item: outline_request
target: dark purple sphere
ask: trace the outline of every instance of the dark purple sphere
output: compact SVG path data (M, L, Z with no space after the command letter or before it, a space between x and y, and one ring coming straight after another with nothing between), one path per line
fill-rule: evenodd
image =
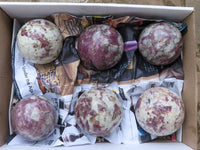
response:
M78 40L78 52L83 65L88 69L97 70L105 70L110 68L117 64L120 60L124 49L124 45L123 40L119 32L113 28L107 25L102 24L100 25L92 25L88 27L83 31Z

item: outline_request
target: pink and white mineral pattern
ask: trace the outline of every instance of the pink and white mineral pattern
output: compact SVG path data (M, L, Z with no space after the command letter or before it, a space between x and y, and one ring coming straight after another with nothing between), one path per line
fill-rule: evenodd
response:
M142 94L137 102L135 109L136 117L138 122L143 129L147 132L153 135L162 136L170 135L171 134L178 130L181 126L184 120L184 116L185 112L184 108L184 104L181 98L174 92L173 91L163 87L154 87L156 88L151 88L147 90Z
M113 28L107 25L101 24L99 25L92 25L86 28L81 34L78 40L78 52L82 63L87 69L98 70L105 70L111 68L119 62L122 56L122 54L124 49L124 45L123 40L119 32Z
M56 126L58 118L58 114L56 109L53 104L50 103L45 97L41 96L30 96L30 97L23 99L16 104L13 109L11 115L11 122L12 128L15 133L20 135L25 139L29 141L39 141L44 139L48 137L54 130Z
M103 88L94 88L87 91L80 96L77 102L75 109L75 114L77 122L81 129L87 133L91 135L98 136L107 136L116 129L119 125L121 121L122 117L122 106L121 102L118 98L113 91Z
M183 43L182 36L179 30L173 25L168 23L162 22L158 23L151 24L144 29L141 33L139 39L139 50L145 60L154 65L166 65L171 63L177 59L180 55L183 48Z
M49 21L44 19L35 19L30 21L29 21L21 27L21 28L18 33L17 38L17 42L19 50L25 58L29 60L30 62L38 64L44 64L49 63L56 59L59 55L62 49L63 42L61 33L59 29L56 25Z

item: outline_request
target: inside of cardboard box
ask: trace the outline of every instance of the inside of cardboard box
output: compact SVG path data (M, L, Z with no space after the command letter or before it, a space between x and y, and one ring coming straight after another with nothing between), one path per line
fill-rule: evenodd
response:
M183 142L189 145L193 142L197 143L197 133L197 86L197 78L195 61L190 61L192 60L190 59L195 60L196 47L195 30L195 24L191 22L195 21L194 20L194 14L191 14L189 18L188 16L184 21L188 23L188 32L184 38L185 41L195 41L192 45L192 42L185 42L184 49L183 62L185 75L184 73L184 79L183 98L184 102L186 106L186 118L183 127ZM193 72L193 74L190 73Z
M161 143L158 142L154 143L145 143L141 145L123 145L115 144L101 143L93 145L86 145L71 147L67 147L68 150L80 150L78 149L85 150L103 150L101 149L108 150L119 150L124 149L131 150L133 149L142 150L146 149L151 150L161 150L159 149L166 150L172 150L176 149L187 150L191 150L191 148L186 145L185 145L181 143ZM65 147L57 147L51 148L39 147L21 146L9 146L9 148L6 146L1 147L2 150L20 150L24 149L37 150L51 150L49 149L56 150L63 150L67 148Z
M4 144L4 141L5 139L8 135L8 112L8 105L10 96L10 92L12 80L11 67L10 62L11 60L10 45L12 33L12 22L10 18L1 10L0 11L0 20L2 20L0 23L0 29L1 27L0 36L0 43L4 43L2 44L0 44L1 55L0 56L0 69L1 67L0 74L0 98L1 96L0 103L1 101L0 108L0 145Z
M193 22L194 17L193 13L188 17L187 17L193 10L190 8L184 10L178 11L172 9L173 13L166 16L166 12L161 10L161 8L154 9L150 7L151 8L145 8L152 13L148 16L146 16L146 11L141 13L136 6L137 12L132 12L134 8L131 7L127 9L127 12L123 12L124 8L120 6L116 12L116 7L107 7L101 7L98 14L103 12L106 14L113 12L112 14L122 15L126 14L137 15L141 17L149 17L153 16L155 18L161 18L170 19L174 21L178 19L178 21L182 20L186 18L185 20L188 24L188 32L184 38L186 44L184 45L185 49L183 57L184 61L184 69L186 73L185 76L185 80L183 94L183 99L185 103L186 107L186 119L183 126L183 143L184 143L192 147L196 147L197 146L193 143L197 143L196 126L196 117L187 117L190 116L196 116L196 96L196 91L190 89L196 89L196 71L194 61L194 55L196 47L193 42L195 41L194 28ZM45 8L41 10L39 7L35 7L29 6L24 8L29 10L30 14L25 14L19 8L25 7L22 5L15 7L15 5L2 5L2 7L11 17L15 17L22 23L32 18L44 17L45 16L55 12L58 12L57 8L59 8L59 11L62 12L65 10L67 10L67 12L71 12L79 14L86 12L89 14L93 14L93 12L96 8L89 6L83 9L83 6L76 6L75 9L65 9L67 8L62 6L57 7L49 6L52 8L50 9L41 5L40 7ZM165 145L165 149L169 149L171 145L174 149L177 146L173 144ZM111 144L112 148L115 147L118 149L125 148L120 146L115 146ZM99 148L99 147L87 147L87 149ZM148 143L143 145L143 146L148 148ZM182 149L191 149L186 146ZM32 15L34 11L35 12L39 13L37 14ZM160 142L156 141L158 148L159 143ZM29 18L23 18L27 15ZM102 9L107 10L102 12ZM169 12L168 8L166 11ZM174 13L177 15L172 15ZM17 12L14 10L18 10ZM108 146L107 144L104 145ZM102 144L101 147L102 150ZM72 7L67 7L70 8ZM22 10L25 11L27 10ZM176 143L179 144L181 143Z
M105 15L112 14L116 16L120 16L131 15L139 17L148 18L157 18L168 19L172 21L180 21L184 19L186 17L193 11L193 7L178 7L162 6L140 5L134 5L124 4L115 4L93 3L40 3L30 3L32 4L24 2L25 3L18 3L11 2L13 3L5 2L0 2L1 7L7 14L13 18L17 18L19 20L23 20L29 18L43 18L51 14L60 13L68 13L72 15L80 16L85 15L94 15L94 10L96 15Z

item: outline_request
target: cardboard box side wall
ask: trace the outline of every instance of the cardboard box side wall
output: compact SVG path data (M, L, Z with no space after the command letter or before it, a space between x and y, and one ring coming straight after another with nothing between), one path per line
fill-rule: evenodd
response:
M185 80L184 88L183 93L183 99L185 103L186 107L186 119L183 126L183 143L187 144L188 145L193 149L197 149L197 124L196 120L197 108L197 82L195 60L196 45L195 40L194 19L194 13L193 13L187 17L187 13L185 14L187 18L185 20L188 24L188 32L184 38L184 42L185 42L184 46L185 48L183 58L184 60ZM15 7L11 6L11 7L5 5L4 4L3 9L10 14L14 14L15 10L17 14L17 12L22 10L17 8L23 8L19 5ZM82 12L86 11L89 9L91 14L92 13L96 12L94 8L92 12L90 6L86 7L87 9L83 10L83 7L78 6L75 10L77 10L77 13L81 13L80 12L77 8L80 7ZM110 8L101 6L102 12L103 13L105 13L104 10L110 11L115 9L111 6L108 6L112 9L108 9ZM28 13L33 12L37 14L37 11L34 11L34 8L37 10L43 8L40 6L41 7L36 7L29 8L32 9L28 11L30 12ZM9 58L11 57L9 53L11 49L7 49L7 53L5 49L4 49L6 54L3 55ZM50 10L53 14L54 10L52 7L52 11L47 5L43 5L44 9L45 9L49 11ZM120 13L124 14L123 13L124 7L123 9L119 7L116 13L118 14ZM10 88L7 92L6 95L10 93L11 85L11 83L9 83ZM163 16L166 9L163 13L161 9L160 11L162 12L158 15ZM3 101L8 105L7 98ZM8 42L9 40L6 41L9 43L3 43L10 46L10 42ZM152 5L152 12L156 13L155 12L155 11ZM184 12L188 12L187 8L186 11L182 10L179 13L182 11ZM0 37L4 37L1 33L0 31ZM11 62L7 62L7 66L9 69L8 65ZM56 4L55 9L59 8ZM7 130L8 126L4 126ZM130 14L132 15L135 13L133 12ZM63 8L63 6L59 6L62 8ZM142 7L145 9L145 6ZM132 9L134 10L134 6ZM19 18L22 16L18 16ZM0 135L1 137L1 133L0 131ZM131 11L131 9L128 10ZM168 16L170 16L169 13ZM10 9L12 8L13 10Z
M194 11L191 15L184 20L188 25L188 31L186 35L184 37L184 51L183 55L184 75L184 79L183 98L185 106L186 111L185 116L185 120L183 126L183 143L184 143L190 146L195 149L197 149L197 143L198 139L197 130L197 76L195 60L196 50L197 49L196 45L195 26L195 22Z
M172 142L166 143L160 142L148 142L150 143L138 144L117 144L103 143L99 143L92 145L83 145L68 147L54 147L54 148L30 146L10 146L4 145L2 148L1 146L1 150L39 150L192 150L191 148L186 145L182 143Z
M28 18L41 17L45 17L50 14L55 13L61 12L65 13L69 13L73 15L79 16L86 15L94 15L94 13L97 15L104 15L115 14L116 16L133 15L138 16L136 17L154 18L171 19L169 20L179 21L183 20L186 17L193 11L193 7L173 7L167 6L145 5L135 5L125 4L93 3L46 3L42 2L44 3L31 2L33 3L25 2L0 2L0 5L3 10L9 15L13 18L21 19ZM33 12L32 14L33 10L35 10L34 13Z
M6 14L1 10L0 11L0 145L4 144L9 132L8 127L8 109L10 96L11 90L12 78L11 59L11 55L10 50L12 34L12 21L8 15Z

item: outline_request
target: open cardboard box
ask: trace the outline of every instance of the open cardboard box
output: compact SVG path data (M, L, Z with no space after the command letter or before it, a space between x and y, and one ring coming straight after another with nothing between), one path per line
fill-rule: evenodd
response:
M158 18L167 19L173 21L182 21L188 23L188 32L184 37L184 41L183 62L185 75L184 79L183 98L186 110L186 115L182 130L182 142L170 142L156 141L148 143L136 145L124 145L126 144L119 145L104 143L92 145L69 147L67 148L72 150L83 149L128 149L147 149L152 150L159 149L179 149L184 150L197 149L197 79L195 59L196 47L195 30L194 9L190 7L179 7L135 5L117 4L105 4L97 3L99 4L87 3L30 3L22 2L24 3L14 2L9 3L7 2L0 2L0 52L1 50L0 59L0 108L0 145L3 145L9 134L8 113L10 97L12 97L12 78L11 57L12 35L13 31L12 29L13 23L13 19L16 19L22 22L31 18L42 18L54 13L64 12L76 15L105 15L110 14L118 16L130 15L147 18ZM5 145L0 148L5 150L16 149L50 149L48 148L31 147L19 146L9 146ZM59 149L63 149L66 147L59 147ZM58 149L57 147L52 149Z

